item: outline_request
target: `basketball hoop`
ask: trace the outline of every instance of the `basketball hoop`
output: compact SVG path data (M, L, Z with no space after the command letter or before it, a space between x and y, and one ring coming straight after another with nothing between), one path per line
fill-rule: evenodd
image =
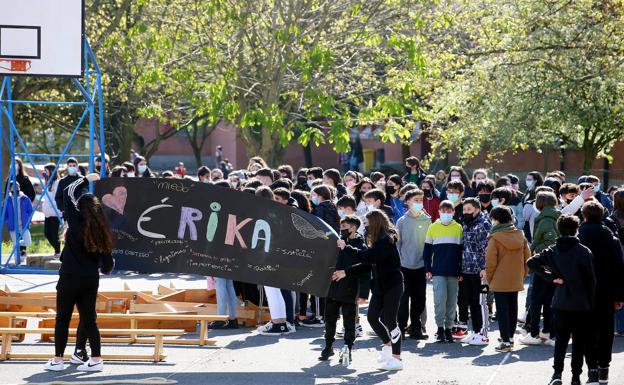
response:
M4 59L0 59L0 68L10 71L15 72L27 72L31 67L31 60ZM4 62L9 64L3 64Z

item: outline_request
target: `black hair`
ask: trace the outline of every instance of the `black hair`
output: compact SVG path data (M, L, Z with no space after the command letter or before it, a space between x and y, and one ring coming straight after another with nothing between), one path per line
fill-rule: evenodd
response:
M384 192L379 189L373 189L369 191L364 195L364 198L371 198L375 200L380 200L382 205L383 205L386 199L386 195Z
M324 171L323 176L328 178L332 180L334 184L334 186L338 186L339 185L341 181L341 177L340 172L336 169L332 168Z
M210 177L211 171L207 166L202 166L198 169L197 174L199 178L200 178L207 175Z
M323 169L319 167L314 167L307 169L306 174L307 175L313 175L314 179L322 179L323 175Z
M579 226L579 220L576 215L562 214L557 221L557 226L561 236L575 236L578 230Z
M496 221L500 224L502 224L511 223L513 218L512 217L511 209L510 209L506 206L498 206L494 208L493 207L490 213L490 217L491 219Z
M356 202L354 198L348 195L345 195L339 199L336 204L336 206L341 207L348 207L355 211L357 206L356 207Z

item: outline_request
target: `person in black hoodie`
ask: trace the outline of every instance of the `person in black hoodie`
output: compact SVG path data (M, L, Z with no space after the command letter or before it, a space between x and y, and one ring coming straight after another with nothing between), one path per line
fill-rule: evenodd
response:
M624 297L624 262L620 243L609 228L603 224L604 209L602 205L594 200L584 203L582 210L584 221L579 230L579 238L582 244L588 247L592 251L597 284L592 321L588 328L593 332L593 340L589 347L586 359L590 369L595 364L591 360L597 359L598 373L601 383L608 382L609 368L612 356L612 350L614 335L614 315L616 307L621 307ZM590 378L591 380L596 375L590 370ZM588 383L599 383L593 381Z
M99 174L90 174L85 178L81 178L73 182L64 192L66 206L64 210L68 226L65 238L65 244L60 258L61 264L57 286L56 306L57 310L55 330L55 358L49 360L44 367L47 370L57 371L64 370L63 356L68 338L68 330L74 307L77 306L80 318L80 327L88 338L92 351L92 357L87 362L79 361L84 363L77 368L82 371L101 371L103 367L100 350L101 344L99 331L96 321L96 301L99 284L99 273L109 274L115 265L112 256L113 238L100 202L94 195L88 192L89 182L99 180Z
M555 289L551 307L555 314L555 321L556 335L554 355L554 373L549 385L561 385L564 366L564 361L570 337L573 337L572 360L572 384L580 385L580 374L582 373L583 359L590 337L591 330L587 326L590 322L596 287L596 281L593 263L593 256L590 250L581 244L577 236L579 221L576 216L563 214L557 219L557 226L561 236L557 238L556 244L545 249L527 261L528 267L538 276L546 282L551 282L555 284ZM589 359L588 363L596 361Z
M323 361L334 355L332 345L335 340L336 324L342 310L344 330L344 345L348 347L349 361L351 361L351 352L356 336L357 299L359 291L359 280L361 273L369 269L363 264L349 265L345 252L341 251L338 256L335 272L327 295L325 311L325 346L319 359ZM366 246L363 237L359 235L357 231L361 223L360 219L354 215L349 215L341 220L341 239L351 246L359 250L365 250ZM341 362L345 358L341 356Z
M339 217L337 209L335 205L332 201L332 196L330 188L324 185L320 185L313 188L311 192L311 200L314 206L313 214L326 223L337 232L339 232ZM313 308L316 315L303 320L300 324L301 326L310 327L324 327L324 322L323 317L325 310L325 298L312 297L315 302Z
M398 237L396 230L385 213L379 210L373 210L366 214L365 221L367 236L368 249L358 249L351 246L347 246L345 240L338 240L338 247L342 250L346 250L346 255L353 259L352 265L358 262L372 266L373 275L372 296L370 302L367 317L370 325L383 342L381 354L378 359L381 370L403 370L403 365L401 358L401 332L397 320L400 301L403 294L403 278L399 253L396 245ZM379 320L383 312L383 323Z

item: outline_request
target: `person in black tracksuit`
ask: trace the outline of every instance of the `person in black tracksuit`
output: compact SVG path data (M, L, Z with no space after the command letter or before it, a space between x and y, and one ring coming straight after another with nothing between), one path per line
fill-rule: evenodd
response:
M351 359L351 352L356 336L355 331L357 312L357 299L359 292L359 280L362 273L371 271L368 266L360 264L352 266L348 264L348 257L345 256L345 252L341 251L338 256L335 275L330 286L325 305L325 346L318 360L325 360L334 355L332 345L335 340L336 324L341 311L343 316L344 334L344 340L349 352L349 362ZM341 238L348 245L359 250L363 250L367 248L362 236L357 233L361 221L357 216L351 215L341 219Z
M603 206L595 200L584 203L582 210L584 221L579 230L579 238L582 244L588 247L592 253L597 282L592 321L588 327L594 333L593 342L587 355L588 365L591 369L589 360L596 358L599 375L601 382L606 382L608 378L608 371L612 356L612 349L614 337L614 321L615 307L624 301L624 262L621 245L617 237L602 222L604 211Z
M99 180L98 174L91 174L86 178L76 179L64 192L65 216L68 226L65 238L65 245L62 251L56 301L57 310L55 330L55 358L48 361L44 369L56 371L64 370L63 357L68 338L68 330L74 307L77 306L80 318L81 327L88 339L92 350L92 358L85 363L83 355L74 355L71 362L84 364L77 369L87 371L97 371L102 370L100 333L96 322L96 301L99 284L99 273L109 274L115 265L111 254L113 245L112 236L98 199L88 192L89 181Z
M313 214L323 221L338 233L340 227L338 211L332 200L331 190L326 185L321 185L313 188L311 194L311 200L314 205ZM323 316L325 312L325 298L321 298L316 296L311 297L313 311L315 312L315 316L312 316L302 321L300 326L311 327L323 327ZM300 314L305 314L308 295L304 293L300 293Z
M372 210L366 214L365 220L367 231L368 250L358 249L348 245L342 240L338 240L338 247L346 251L346 255L353 260L352 265L358 262L371 265L373 274L372 296L370 302L367 317L369 323L384 344L378 361L381 365L379 369L388 370L402 370L403 366L400 356L401 352L401 333L397 320L400 303L404 288L400 257L396 246L397 234L388 217L381 210ZM383 312L383 323L379 320Z
M573 337L572 360L572 384L580 384L580 376L582 372L583 360L592 332L587 326L591 320L596 284L592 253L587 247L582 245L576 235L579 225L579 219L574 215L564 215L558 217L557 226L561 236L556 240L556 244L545 249L527 261L528 267L538 276L546 282L553 283L555 287L551 307L555 314L555 326L557 337L555 341L554 360L554 373L549 385L560 385L564 366L564 361L570 337ZM595 363L595 358L589 358L588 363ZM597 368L593 366L589 370Z
M81 178L81 176L78 170L78 161L74 158L68 158L66 165L67 175L59 180L59 182L54 199L57 207L62 213L65 208L64 192L67 187L71 184L77 180Z

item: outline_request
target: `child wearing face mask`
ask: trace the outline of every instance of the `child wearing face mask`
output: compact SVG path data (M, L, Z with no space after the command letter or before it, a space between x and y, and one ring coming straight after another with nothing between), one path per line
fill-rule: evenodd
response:
M453 219L461 225L463 222L463 207L462 198L464 197L465 185L460 181L452 181L447 184L446 196L447 196L446 200L450 201L454 208Z
M371 269L363 264L350 265L344 251L340 251L338 257L336 265L336 272L334 273L326 301L325 314L325 346L318 360L325 361L334 355L333 346L335 339L337 321L340 314L343 316L344 336L345 345L348 349L349 361L351 361L351 351L356 337L357 299L359 291L360 274L367 272ZM357 249L363 250L367 248L363 238L357 231L362 222L356 215L349 215L341 219L340 226L340 237L349 245ZM341 363L346 357L340 356Z
M60 179L56 192L54 197L56 205L60 210L64 210L65 206L63 191L71 184L75 181L81 177L78 170L78 163L77 159L72 157L67 159L66 167L67 175Z
M401 261L401 268L404 278L404 290L399 309L398 322L403 336L408 329L407 324L408 318L412 321L408 332L411 339L424 340L429 337L422 332L421 315L426 305L426 278L423 254L427 232L431 223L431 218L424 210L424 194L422 190L415 189L407 192L405 198L408 210L397 222L397 231L399 238L397 245Z
M421 190L423 191L424 197L423 203L425 212L431 217L431 221L434 222L439 218L439 205L441 201L440 197L437 196L433 181L429 179L426 179L421 182Z
M433 280L435 319L437 327L437 343L454 342L451 328L455 322L458 291L458 281L461 280L462 254L461 240L462 236L462 226L453 219L455 207L451 201L447 200L440 203L440 219L428 227L424 249L424 264L427 280Z

